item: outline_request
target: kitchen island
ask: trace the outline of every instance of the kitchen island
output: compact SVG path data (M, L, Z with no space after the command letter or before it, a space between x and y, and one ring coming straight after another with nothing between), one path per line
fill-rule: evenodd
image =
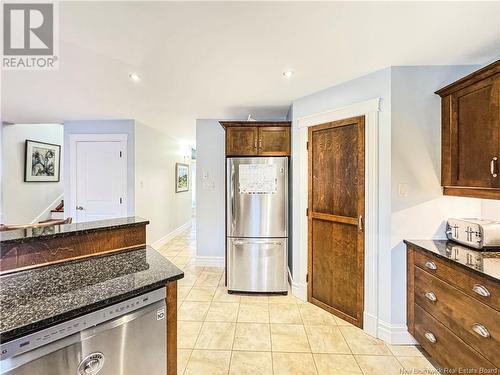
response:
M73 374L86 373L100 365L107 366L108 374L118 370L125 375L149 370L155 361L156 370L170 374L176 374L177 348L177 280L184 278L184 273L149 245L129 250L114 251L35 267L5 274L0 277L0 338L1 350L0 373L12 375L30 373L42 375L49 355L53 357L51 367L57 361L50 374ZM106 339L99 346L92 342L100 337ZM128 368L114 368L117 363L127 364ZM132 320L144 322L134 327ZM112 353L112 345L118 345L118 350ZM161 358L157 352L163 350Z

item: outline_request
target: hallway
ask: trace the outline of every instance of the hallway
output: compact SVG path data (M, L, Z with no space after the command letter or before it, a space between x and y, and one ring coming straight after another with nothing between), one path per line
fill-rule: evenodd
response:
M352 374L383 375L407 373L439 373L415 346L392 346L366 335L363 331L309 303L304 302L292 296L240 295L229 295L224 285L223 268L195 266L194 262L196 251L196 233L194 224L164 246L159 251L184 271L185 277L178 282L178 373L187 375L252 374L317 374L321 375Z

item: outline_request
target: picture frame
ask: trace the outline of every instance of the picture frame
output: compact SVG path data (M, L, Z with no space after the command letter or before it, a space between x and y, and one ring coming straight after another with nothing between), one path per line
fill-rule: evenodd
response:
M189 166L188 164L180 163L176 163L175 183L176 185L176 193L185 192L189 191Z
M60 182L60 169L61 145L31 140L25 140L25 165L24 182Z

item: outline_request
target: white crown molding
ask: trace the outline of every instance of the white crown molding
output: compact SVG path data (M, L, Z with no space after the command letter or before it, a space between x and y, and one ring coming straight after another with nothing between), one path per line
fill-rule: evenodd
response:
M301 117L294 121L294 122L299 128L306 127L352 117L363 115L370 113L375 113L380 111L380 104L381 98L375 98L369 100L327 111Z

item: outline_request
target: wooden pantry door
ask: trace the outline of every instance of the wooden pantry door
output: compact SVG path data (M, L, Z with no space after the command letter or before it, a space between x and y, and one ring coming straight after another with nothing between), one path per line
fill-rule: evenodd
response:
M308 301L359 327L363 325L364 293L364 158L365 151L364 134L364 115L310 127L308 137L309 180L308 199Z

